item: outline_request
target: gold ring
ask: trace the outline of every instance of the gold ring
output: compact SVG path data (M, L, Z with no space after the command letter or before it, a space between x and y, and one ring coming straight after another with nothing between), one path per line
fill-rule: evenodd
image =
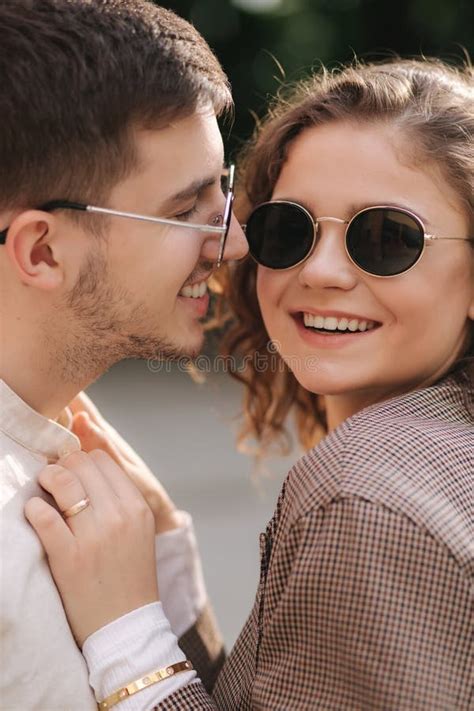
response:
M90 505L90 499L87 497L78 502L74 505L61 513L65 519L72 517L76 515L85 509Z

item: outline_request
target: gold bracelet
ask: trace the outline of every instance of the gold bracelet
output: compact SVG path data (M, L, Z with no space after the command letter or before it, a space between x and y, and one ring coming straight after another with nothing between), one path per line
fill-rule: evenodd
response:
M173 664L165 668L154 671L133 682L110 695L105 699L98 703L98 710L103 711L109 709L130 696L150 686L174 675L179 672L188 671L193 669L192 663L188 660Z

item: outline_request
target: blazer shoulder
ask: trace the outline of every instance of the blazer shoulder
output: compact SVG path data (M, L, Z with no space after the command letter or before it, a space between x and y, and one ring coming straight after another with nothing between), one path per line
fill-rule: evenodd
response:
M318 508L324 508L334 501L354 497L382 506L409 518L448 548L462 566L473 562L472 500L474 463L474 424L469 402L472 393L467 392L457 379L450 378L432 387L410 393L367 408L347 420L316 447L299 460L288 476L285 499L294 520Z

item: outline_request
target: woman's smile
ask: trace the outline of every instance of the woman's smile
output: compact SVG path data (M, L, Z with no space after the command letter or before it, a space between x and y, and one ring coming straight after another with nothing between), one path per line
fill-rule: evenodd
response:
M294 322L298 336L309 346L315 348L339 348L364 342L368 336L376 331L382 326L380 322L365 318L361 318L349 315L343 316L312 314L305 310L291 313L290 315Z

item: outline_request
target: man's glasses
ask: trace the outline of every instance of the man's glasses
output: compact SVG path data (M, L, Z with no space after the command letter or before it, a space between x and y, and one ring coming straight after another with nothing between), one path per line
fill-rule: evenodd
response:
M52 200L36 208L48 212L61 209L77 210L95 214L101 214L147 222L187 228L202 232L219 234L221 235L216 267L221 266L232 217L232 210L234 195L235 166L231 164L223 172L223 189L225 196L225 202L221 225L197 224L139 214L111 209L102 207L64 200ZM9 226L0 232L0 245L5 243Z
M469 237L443 237L427 234L421 218L408 210L389 206L375 206L366 208L358 212L348 221L333 217L320 217L315 220L306 208L294 202L279 200L261 204L254 209L247 221L245 231L251 256L260 264L271 269L282 270L291 268L305 261L312 253L317 243L320 223L331 221L345 225L345 247L349 258L355 265L368 274L379 277L395 276L410 270L420 260L426 245L430 245L435 240L446 239L467 240L474 239Z

